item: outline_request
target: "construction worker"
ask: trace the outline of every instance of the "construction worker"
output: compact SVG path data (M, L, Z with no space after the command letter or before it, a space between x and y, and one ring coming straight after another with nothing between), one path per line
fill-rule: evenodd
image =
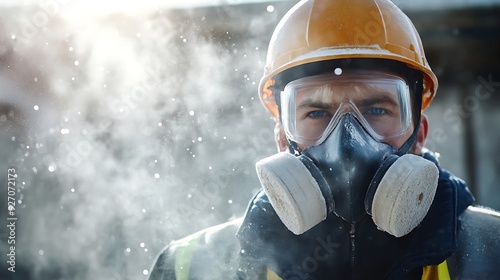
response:
M500 272L500 213L473 205L474 199L463 181L441 168L434 154L424 148L429 120L421 113L431 104L439 82L426 60L421 40L413 24L403 12L388 0L305 0L295 5L278 24L270 41L265 69L259 87L261 101L276 120L276 137L279 153L256 163L257 173L263 188L251 201L244 218L207 229L170 244L158 257L150 274L150 279L498 279Z

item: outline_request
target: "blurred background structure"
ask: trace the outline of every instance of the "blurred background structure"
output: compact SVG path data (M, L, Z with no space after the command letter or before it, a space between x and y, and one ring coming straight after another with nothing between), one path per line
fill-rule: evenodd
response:
M274 153L273 122L260 104L257 92L270 36L277 22L296 1L116 1L47 0L43 1L4 1L0 5L0 177L3 187L0 192L0 279L141 279L147 277L151 265L158 252L172 240L209 226L242 216L249 200L260 187L254 169L255 162ZM441 165L467 181L479 204L500 210L500 65L500 0L404 1L394 1L413 21L421 35L429 62L440 82L437 97L426 113L431 119L427 147L441 153ZM7 171L14 167L17 175L16 186L15 273L8 271L9 238L12 234L7 227Z

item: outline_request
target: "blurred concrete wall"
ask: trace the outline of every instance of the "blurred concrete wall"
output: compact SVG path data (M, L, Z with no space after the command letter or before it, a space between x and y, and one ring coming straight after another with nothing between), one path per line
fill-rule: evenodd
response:
M491 4L482 6L479 1L477 6L460 7L435 9L429 11L422 7L417 11L409 10L408 15L414 22L422 37L429 63L437 75L440 83L437 96L427 113L432 121L427 146L441 153L441 161L443 166L465 179L476 197L478 203L498 209L500 205L500 167L497 155L500 138L500 120L499 116L500 100L500 36L500 19L497 15L500 11L500 6Z

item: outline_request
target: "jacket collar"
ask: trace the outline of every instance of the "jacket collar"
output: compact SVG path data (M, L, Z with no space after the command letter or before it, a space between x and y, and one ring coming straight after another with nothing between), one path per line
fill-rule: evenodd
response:
M439 169L439 175L438 186L434 200L427 215L415 232L406 255L397 263L395 263L388 276L387 279L402 279L405 272L410 271L418 267L423 267L429 265L436 265L444 261L457 250L457 225L458 217L466 208L474 203L474 198L463 180L455 176L448 171L441 168L435 155L431 152L424 152L423 157L435 163Z

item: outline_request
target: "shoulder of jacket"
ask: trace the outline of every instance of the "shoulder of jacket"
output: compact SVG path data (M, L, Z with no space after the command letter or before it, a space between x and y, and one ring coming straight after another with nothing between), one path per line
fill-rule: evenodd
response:
M209 227L187 236L181 239L175 240L170 243L168 247L173 247L186 246L195 240L202 239L203 243L210 244L215 242L224 241L229 241L228 239L234 238L235 235L242 221L242 218L238 218L221 224Z
M170 242L160 253L156 258L152 268L148 280L157 280L176 279L176 270L184 265L192 266L190 273L198 274L211 273L211 271L207 271L207 267L219 267L230 261L235 252L238 252L238 243L235 235L242 221L242 217L228 222L204 229L180 239ZM191 259L196 256L199 263L195 263L191 264ZM231 251L233 254L226 254ZM207 266L201 268L198 266ZM203 279L198 277L194 279Z
M500 258L500 212L494 210L489 208L478 206L469 206L459 217L458 223L457 240L457 252L449 259L450 272L454 276L460 279L495 279L500 273L500 266L497 265Z
M480 206L470 206L459 216L458 225L458 246L460 247L483 246L493 246L498 252L500 257L500 212L496 211L492 209Z
M463 225L472 225L477 227L475 228L482 230L483 228L487 228L492 226L495 227L500 227L500 212L493 209L481 206L469 206L459 217L459 219Z

